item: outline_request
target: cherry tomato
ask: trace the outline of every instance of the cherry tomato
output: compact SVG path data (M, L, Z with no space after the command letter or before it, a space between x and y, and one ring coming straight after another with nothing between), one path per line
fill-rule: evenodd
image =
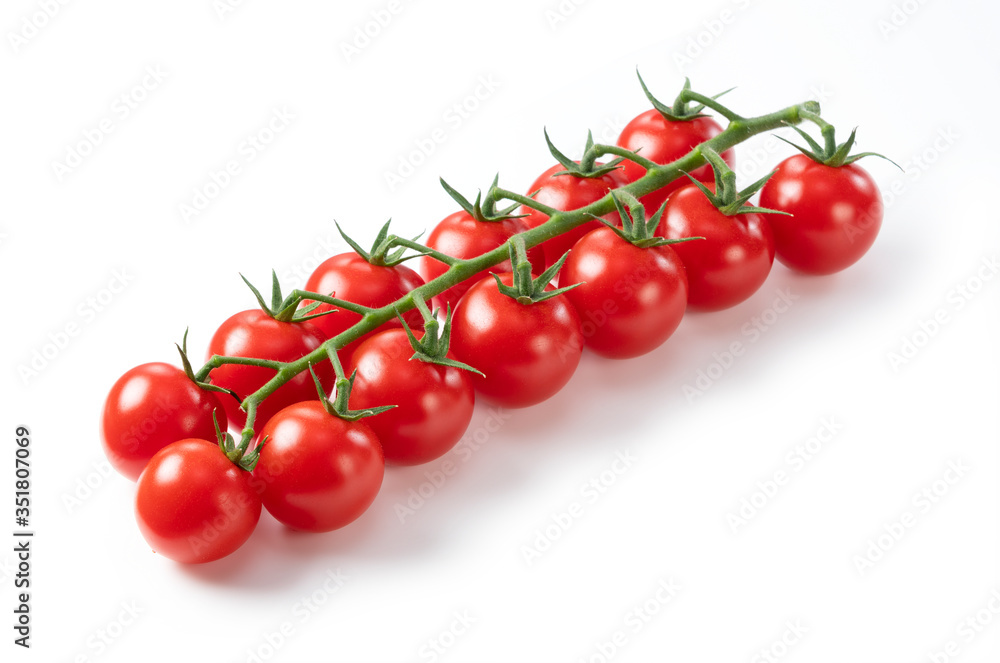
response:
M476 257L500 246L513 235L528 228L517 218L494 222L478 221L465 211L459 211L443 219L429 235L426 246L454 257L466 259ZM511 271L511 261L507 260L464 281L443 292L435 298L435 306L445 308L449 305L453 310L457 302L473 283L493 272ZM448 266L428 255L420 259L422 271L428 282L447 271ZM527 252L528 259L538 274L545 270L545 258L541 247L534 247Z
M714 207L705 195L693 183L679 189L668 201L656 233L667 238L705 237L672 246L684 263L687 272L689 306L706 310L718 310L730 307L747 299L762 285L770 271L774 256L774 242L770 228L762 214L752 213L727 216ZM707 183L708 188L714 191L714 184Z
M868 173L856 164L834 167L821 164L801 153L784 160L761 190L761 207L789 212L792 216L772 214L766 216L774 234L776 256L786 266L809 274L830 274L844 269L859 260L871 247L879 231L883 216L883 203L878 188Z
M585 344L595 352L606 357L619 358L635 357L651 351L663 343L678 328L687 304L687 279L683 262L670 246L640 248L620 237L610 228L604 227L588 233L573 248L564 266L561 279L568 283L583 283L565 294L580 316Z
M597 178L585 178L567 174L554 175L566 169L563 165L557 164L540 175L531 187L529 193L538 192L534 197L538 202L562 211L570 211L586 206L603 198L610 190L623 186L626 182L619 169ZM546 268L557 262L583 235L604 225L600 222L595 220L587 222L568 232L551 239L541 244ZM526 228L534 228L548 220L548 216L537 211L523 208L521 213L529 215L521 219ZM620 221L616 211L602 217L615 224Z
M722 127L709 116L680 121L667 120L657 109L651 109L642 113L629 122L618 137L617 144L659 164L668 164L686 155L691 149L721 133ZM691 181L682 175L665 187L640 198L649 216L656 212L671 194ZM622 163L624 181L629 184L646 175L646 169L635 163L627 160ZM691 171L691 176L700 181L714 181L714 173L708 164ZM731 149L720 154L724 161L731 167L735 164L735 152Z
M485 377L473 375L474 387L489 399L505 407L525 407L544 401L560 390L569 380L578 365L583 350L583 336L579 316L564 294L534 304L522 304L498 291L495 279L490 276L473 285L458 304L453 318L451 350L457 358L483 372ZM512 273L499 275L505 285L512 285Z
M365 420L380 439L387 463L411 465L427 462L439 457L451 449L466 431L473 413L474 395L470 372L410 358L414 353L404 329L393 329L373 335L360 345L353 357L347 374L357 370L350 403L352 410L393 404L399 406Z
M331 257L319 265L308 279L305 290L334 297L373 308L378 308L391 304L412 290L424 284L423 279L413 270L402 264L391 267L372 265L354 251ZM339 308L336 312L308 321L315 325L329 340L360 321L360 314ZM409 325L419 327L423 326L420 312L412 309L403 316ZM346 361L360 343L359 339L340 350L341 362ZM378 329L385 329L401 326L397 318L392 318ZM319 313L336 308L323 302L313 313ZM306 300L303 304L309 304L312 300Z
M135 481L155 453L172 442L191 437L214 438L215 432L212 414L214 410L221 430L226 430L227 415L216 395L197 386L181 369L169 364L156 362L140 365L126 372L112 387L105 402L101 425L103 447L110 463L123 475Z
M253 473L253 485L259 489L264 506L270 514L288 527L309 532L326 532L342 527L358 518L373 502L382 483L385 463L382 449L375 434L364 421L350 422L328 414L319 400L292 404L273 416L259 435L266 440Z
M249 357L279 361L293 361L318 348L325 340L324 335L309 322L284 322L275 320L259 309L252 309L234 314L217 329L209 344L207 357L214 355ZM269 418L287 405L304 400L319 400L310 372L304 371L291 379L263 401L257 411L254 426L258 431L266 424ZM274 377L275 371L262 367L227 364L211 371L211 382L234 391L244 399ZM234 399L226 398L221 401L231 424L242 428L245 424L246 414ZM324 387L329 390L333 383L333 370L330 362L324 361L313 366Z
M261 499L250 485L251 475L230 461L216 443L194 438L173 442L156 453L138 479L135 511L140 531L153 550L173 560L184 563L202 563L216 560L234 552L248 539L256 526L261 512Z

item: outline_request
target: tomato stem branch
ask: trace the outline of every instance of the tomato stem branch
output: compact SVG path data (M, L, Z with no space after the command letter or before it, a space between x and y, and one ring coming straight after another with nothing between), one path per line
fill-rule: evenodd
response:
M377 309L372 309L309 293L306 297L331 304L360 313L363 317L354 325L297 360L285 363L230 357L215 357L197 374L204 379L213 368L224 363L241 363L279 367L277 373L257 391L245 397L243 406L247 413L247 424L243 431L243 442L248 445L253 433L253 423L257 405L288 381L334 351L361 337L397 316L418 306L417 301L425 302L448 289L509 258L511 246L518 253L571 230L593 219L615 211L616 204L611 193L590 205L571 211L560 211L522 195L494 185L486 196L495 200L506 199L546 214L550 217L545 223L512 236L508 241L498 247L475 258L458 260L442 254L450 268L443 274L412 291L391 304ZM808 101L762 116L743 118L709 97L683 90L684 99L698 102L719 112L730 120L729 126L716 136L694 148L684 157L663 165L648 162L646 175L619 190L638 198L659 189L706 163L704 148L720 154L752 136L807 119L814 121L820 109L818 102ZM424 253L428 248L397 237L398 244ZM623 156L616 146L594 146L594 150Z

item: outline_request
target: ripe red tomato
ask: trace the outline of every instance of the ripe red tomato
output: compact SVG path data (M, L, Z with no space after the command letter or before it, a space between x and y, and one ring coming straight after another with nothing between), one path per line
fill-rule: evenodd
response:
M583 350L583 336L579 316L564 294L534 304L522 304L500 292L494 278L488 277L473 285L459 303L453 318L451 350L457 358L483 372L485 376L472 375L476 389L493 401L505 407L525 407L544 401L560 390L569 380L578 365ZM501 281L506 285L512 285L512 273L500 274Z
M777 258L788 267L810 274L831 274L852 265L868 251L878 234L883 216L883 204L878 188L868 173L856 164L833 167L819 163L801 153L784 160L761 190L761 207L789 212L792 216L771 214L766 217L773 231Z
M256 526L261 512L261 500L250 484L251 475L230 461L216 443L201 439L184 439L170 444L155 454L139 478L137 485L135 513L141 534L154 551L180 563L201 563L213 561L232 553L246 541Z
M607 195L610 190L623 186L626 182L619 169L597 178L585 178L567 174L554 175L566 169L563 165L557 164L540 175L530 188L528 193L539 192L533 198L543 204L562 211L571 211L592 204ZM568 232L551 239L540 245L543 252L546 268L557 262L584 234L603 226L598 220L587 222ZM534 228L548 220L548 216L537 211L523 208L521 213L529 215L521 219L526 228ZM610 222L619 223L618 212L612 212L602 217Z
M747 299L762 285L770 271L774 256L774 242L770 228L762 214L750 213L727 216L714 207L702 191L692 183L674 193L668 201L657 231L658 235L671 239L690 237L705 237L672 246L686 267L688 283L688 301L690 306L706 310L718 310L730 307ZM708 182L707 187L714 191L714 184Z
M325 340L324 335L309 322L284 322L275 320L258 308L236 313L220 325L209 343L207 357L214 355L249 357L279 361L293 361L318 348ZM257 411L254 426L258 431L281 409L293 403L306 400L319 400L311 375L306 371L295 376L263 401ZM276 374L273 370L261 367L227 364L211 371L212 383L235 391L242 399L260 388ZM222 399L230 423L241 428L245 425L246 415L233 398ZM314 365L314 369L327 391L333 386L333 370L330 362L324 361Z
M357 370L350 403L351 408L357 410L388 405L399 406L364 420L380 439L387 463L411 465L427 462L445 454L460 440L471 420L474 403L474 392L469 371L447 367L410 358L414 353L404 329L392 329L372 335L358 347L347 370L348 374Z
M513 235L528 228L518 219L514 218L501 221L478 221L466 211L459 211L443 219L430 234L426 243L429 247L453 257L465 259L474 258L500 246ZM509 272L512 264L507 260L464 281L443 292L435 298L435 306L445 309L449 304L453 310L457 302L473 283L493 272ZM427 281L437 278L448 269L447 265L429 256L421 258L422 271ZM541 247L534 247L526 253L535 273L539 274L545 270L545 258Z
M667 119L655 108L642 113L629 122L618 137L617 144L659 164L668 164L684 156L697 145L721 133L722 127L710 117L701 117L688 120L676 121ZM689 183L689 179L682 175L665 187L640 198L649 216L657 211L670 194ZM627 160L622 163L624 181L630 184L646 174L646 169L635 163ZM714 181L714 173L708 164L691 171L691 176L700 181ZM724 160L731 168L735 162L735 152L731 149L720 154Z
M212 412L216 412L220 428L225 430L227 423L226 413L216 395L197 386L181 369L169 364L156 362L140 365L128 371L115 382L106 398L101 424L103 448L112 466L134 482L155 453L172 442L191 437L213 438L215 434Z
M678 328L686 307L688 286L684 265L671 246L638 247L619 236L610 228L604 227L588 233L574 247L562 270L562 279L567 283L583 283L565 294L580 316L585 344L599 355L615 358L635 357L651 351L663 343Z
M413 270L402 264L390 267L371 264L355 252L348 252L328 258L316 268L308 280L305 289L310 292L334 296L339 299L374 308L378 308L391 304L412 290L424 284L423 279ZM319 329L327 339L332 338L359 322L361 315L339 308L338 311L309 321ZM408 324L415 328L422 328L423 323L420 311L412 310L402 315ZM345 362L360 343L361 338L340 351L341 362ZM385 329L401 326L397 318L392 318L378 329ZM319 313L337 308L322 302L312 313ZM302 304L309 304L312 300L306 300Z
M253 485L260 492L263 504L269 513L288 527L309 532L326 532L342 527L358 518L373 502L383 481L385 463L382 449L375 434L364 421L350 422L328 414L318 400L290 405L273 416L258 436L266 440L253 473Z

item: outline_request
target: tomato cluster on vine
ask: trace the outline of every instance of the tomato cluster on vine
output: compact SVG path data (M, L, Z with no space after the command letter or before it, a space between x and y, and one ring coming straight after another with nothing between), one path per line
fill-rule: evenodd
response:
M812 102L759 118L745 118L685 85L672 106L659 102L641 83L653 107L629 121L614 145L595 145L589 136L580 160L569 159L545 137L556 164L543 171L523 195L493 186L471 202L441 180L459 208L435 226L424 244L390 234L386 223L368 251L344 234L353 249L322 262L302 289L284 298L275 276L270 303L251 285L260 307L231 314L210 338L205 366L195 372L183 343L180 367L154 362L131 369L114 384L105 402L101 440L114 468L137 483L135 510L141 533L154 551L182 563L210 562L234 552L251 536L263 510L291 529L328 532L351 524L375 502L387 465L414 465L440 458L457 444L470 424L476 397L510 408L534 406L552 397L570 381L585 349L614 360L646 355L670 339L688 310L720 310L752 297L769 275L774 259L806 274L829 274L849 267L871 247L882 223L882 204L877 186L850 153L855 134L840 145ZM823 145L795 126L808 144L764 178L741 190L736 186L732 145L757 132L805 120L820 128ZM704 110L714 110L731 123L726 130ZM418 257L420 274L403 263Z

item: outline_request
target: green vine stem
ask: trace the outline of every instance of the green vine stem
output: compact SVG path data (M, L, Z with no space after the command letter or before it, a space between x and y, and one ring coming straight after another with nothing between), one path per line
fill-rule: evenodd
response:
M362 320L301 358L285 363L215 356L198 372L197 376L206 376L214 368L227 363L243 363L266 366L276 370L275 375L257 391L244 397L242 405L247 414L246 425L242 432L242 440L248 443L254 436L253 424L258 404L291 379L314 364L327 359L330 351L343 347L400 314L416 307L418 299L424 302L483 271L508 259L511 245L520 245L530 248L571 230L586 222L614 211L617 206L611 193L590 205L568 212L559 211L538 203L529 197L494 186L486 195L495 199L506 199L543 212L550 217L545 223L513 236L499 247L472 259L443 261L451 264L445 273L412 291L392 304L376 309L370 309L313 293L300 293L304 298L322 301L360 313ZM597 156L608 154L626 156L649 168L645 176L620 189L638 198L663 187L679 177L705 164L704 147L721 153L757 134L800 123L805 119L814 121L821 109L816 101L807 101L772 113L746 119L726 109L723 114L730 118L729 124L720 134L692 149L687 155L669 164L661 165L626 155L617 146L595 145L591 148ZM716 110L717 101L685 90L687 100L702 102ZM400 245L426 252L427 248L410 241L397 239Z

